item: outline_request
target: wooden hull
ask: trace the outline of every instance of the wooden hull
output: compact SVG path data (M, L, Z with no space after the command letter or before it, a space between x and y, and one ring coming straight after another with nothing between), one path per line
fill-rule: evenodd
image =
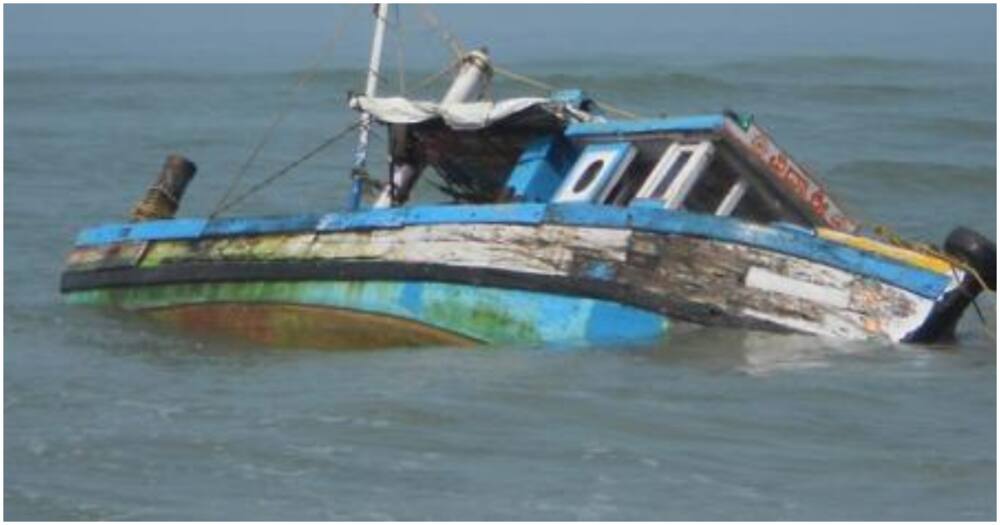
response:
M280 303L249 303L197 302L199 294L192 297L188 303L160 308L142 308L142 312L153 319L175 326L188 333L239 339L274 347L313 347L339 349L365 349L430 345L437 346L468 347L479 342L470 337L440 329L429 325L390 315L366 313L353 310L324 306Z
M942 269L937 261L920 261L911 255L860 249L797 229L755 226L735 220L664 211L586 206L511 205L507 206L456 206L382 210L350 214L261 220L179 221L108 227L83 232L69 260L62 287L71 302L103 304L148 312L189 327L213 327L259 334L276 341L314 327L323 343L345 342L347 346L395 346L417 344L604 342L651 340L665 336L672 321L775 331L790 331L849 338L879 337L897 341L918 339L922 328L933 321L936 306L959 286L962 276ZM374 335L349 335L337 326L365 324L372 316L380 318Z
M102 305L138 311L196 332L218 333L276 345L364 348L430 345L466 346L478 343L503 344L566 343L613 343L621 340L619 330L628 329L628 340L652 342L664 337L671 323L664 317L650 312L605 301L519 290L434 282L399 281L257 280L238 282L209 282L104 288L70 293L68 299L71 303Z

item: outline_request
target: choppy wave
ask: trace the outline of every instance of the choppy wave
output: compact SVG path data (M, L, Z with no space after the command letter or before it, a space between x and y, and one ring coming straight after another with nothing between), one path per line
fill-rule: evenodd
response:
M992 166L964 166L948 163L872 160L856 160L836 165L829 173L831 179L839 179L842 183L835 188L836 194L843 197L856 217L870 224L885 224L902 234L915 239L938 243L956 226L963 224L972 227L988 236L996 236L996 169Z
M931 96L940 91L937 87L922 87L899 84L880 84L876 83L862 84L844 83L846 84L832 84L805 86L796 89L803 95L818 100L828 102L858 104L873 104L885 101L892 101L910 97Z
M147 69L137 68L122 69L80 68L73 67L59 68L44 68L22 67L5 70L5 82L22 83L42 83L72 79L77 82L109 83L113 85L132 84L154 84L162 86L200 84L229 84L238 85L275 82L291 85L305 81L320 83L343 84L364 84L364 70L351 68L313 70L309 69L272 71L252 70L243 71L190 70L167 68L163 69L151 68Z
M995 120L986 120L946 116L937 117L915 118L910 124L929 133L940 135L948 135L955 139L963 139L987 142L995 142L997 129Z
M900 183L935 187L939 186L945 181L952 185L961 185L968 188L975 187L985 189L996 187L996 169L992 166L965 166L943 163L910 162L879 160L857 160L836 165L831 171L831 175L845 175L854 180L863 181L881 181L891 185Z
M995 70L995 65L974 62L909 59L856 55L828 55L824 56L777 56L724 62L719 65L729 71L752 72L776 72L791 74L825 72L863 72L886 73L925 72L935 70L973 70L989 66Z
M542 74L531 77L546 84L562 89L583 89L591 95L600 98L625 95L630 99L642 100L669 94L680 94L701 93L707 95L725 95L739 92L738 86L722 78L706 75L683 72L638 72L633 71L621 73L604 73L594 72ZM514 82L499 77L496 82L498 90L506 89L511 93L515 93L520 86Z
M974 84L955 86L952 74L956 68L985 68L979 64L954 63L847 56L835 57L780 57L732 62L711 62L679 65L654 61L597 60L590 62L572 61L562 64L514 64L513 69L555 88L581 88L598 97L626 95L630 99L641 100L665 94L675 97L713 97L727 100L769 96L828 102L838 104L869 105L881 102L903 101L917 103L954 92L979 92L988 82L995 92L995 67L986 68L993 75L966 75ZM27 65L7 68L5 82L7 86L104 84L124 88L134 86L169 87L174 86L216 88L227 85L242 89L268 88L287 91L306 85L311 91L322 85L340 91L360 89L364 78L364 69L347 67L291 68L279 70L225 70L111 66L87 68L72 66L48 68ZM443 90L449 77L428 69L406 71L405 84L415 95L432 98ZM519 84L498 74L494 80L499 96L538 94L539 89ZM394 70L385 78L384 92L395 94L400 91L398 78ZM900 74L887 81L885 74L895 71L916 73L919 79Z

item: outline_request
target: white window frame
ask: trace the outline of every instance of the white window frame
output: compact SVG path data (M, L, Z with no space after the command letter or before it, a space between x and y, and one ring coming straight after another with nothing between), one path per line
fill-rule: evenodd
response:
M729 216L738 205L747 191L749 184L745 177L739 176L738 180L731 188L716 210L714 215L723 216Z
M674 143L670 145L661 157L637 195L637 198L650 199L653 192L675 164L685 152L691 154L661 198L664 208L671 209L679 208L715 154L715 147L709 140L695 143Z
M554 202L582 202L603 203L637 154L637 147L627 142L596 144L587 145L577 160L553 199ZM574 187L590 166L597 161L603 161L604 165L588 186L578 192L574 191Z

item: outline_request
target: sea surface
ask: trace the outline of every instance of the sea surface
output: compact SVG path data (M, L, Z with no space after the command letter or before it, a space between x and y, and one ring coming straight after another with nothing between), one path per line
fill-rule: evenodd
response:
M181 216L202 216L213 209L256 143L276 121L274 132L237 187L247 189L352 122L345 93L362 90L366 27L352 27L354 47L328 52L324 38L295 40L271 55L252 28L231 36L221 51L193 37L174 47L162 38L54 35L4 39L4 518L17 520L498 519L993 520L996 514L996 312L993 295L980 299L988 330L971 310L961 322L957 343L935 347L865 343L710 329L686 329L656 347L424 349L331 352L307 348L277 349L192 337L135 317L62 305L58 291L60 268L79 228L123 219L171 151L195 159L200 169L182 205ZM769 47L742 46L737 36L700 53L587 40L586 57L557 40L520 40L496 30L489 47L504 67L559 87L579 87L614 105L648 116L694 113L730 108L752 113L798 160L813 168L854 215L918 239L940 242L955 225L969 225L996 239L996 49L949 49L950 34L934 34L933 54L915 45L796 45L794 34ZM248 200L230 214L293 213L339 209L345 201L352 144L345 140ZM398 64L441 42L430 31L411 29L405 47L387 47L384 93L399 92ZM416 58L403 80L417 96L436 98L445 87L441 82L418 86L448 60L445 50L438 61ZM499 76L494 95L538 94ZM383 133L373 140L375 173L384 165ZM646 35L644 42L667 42L670 35ZM546 26L561 29L565 16Z

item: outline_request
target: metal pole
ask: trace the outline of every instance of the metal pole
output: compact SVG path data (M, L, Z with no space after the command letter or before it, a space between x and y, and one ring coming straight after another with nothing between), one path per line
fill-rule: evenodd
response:
M348 206L350 210L357 210L360 206L363 189L370 129L372 124L372 116L365 111L360 117L359 136L358 144L355 153L354 164L352 170L352 186ZM377 4L376 20L368 72L365 93L368 98L376 95L386 23L388 12L388 4Z
M453 82L446 93L441 99L440 104L471 102L481 99L492 77L493 69L486 47L469 52L463 56L459 70Z

